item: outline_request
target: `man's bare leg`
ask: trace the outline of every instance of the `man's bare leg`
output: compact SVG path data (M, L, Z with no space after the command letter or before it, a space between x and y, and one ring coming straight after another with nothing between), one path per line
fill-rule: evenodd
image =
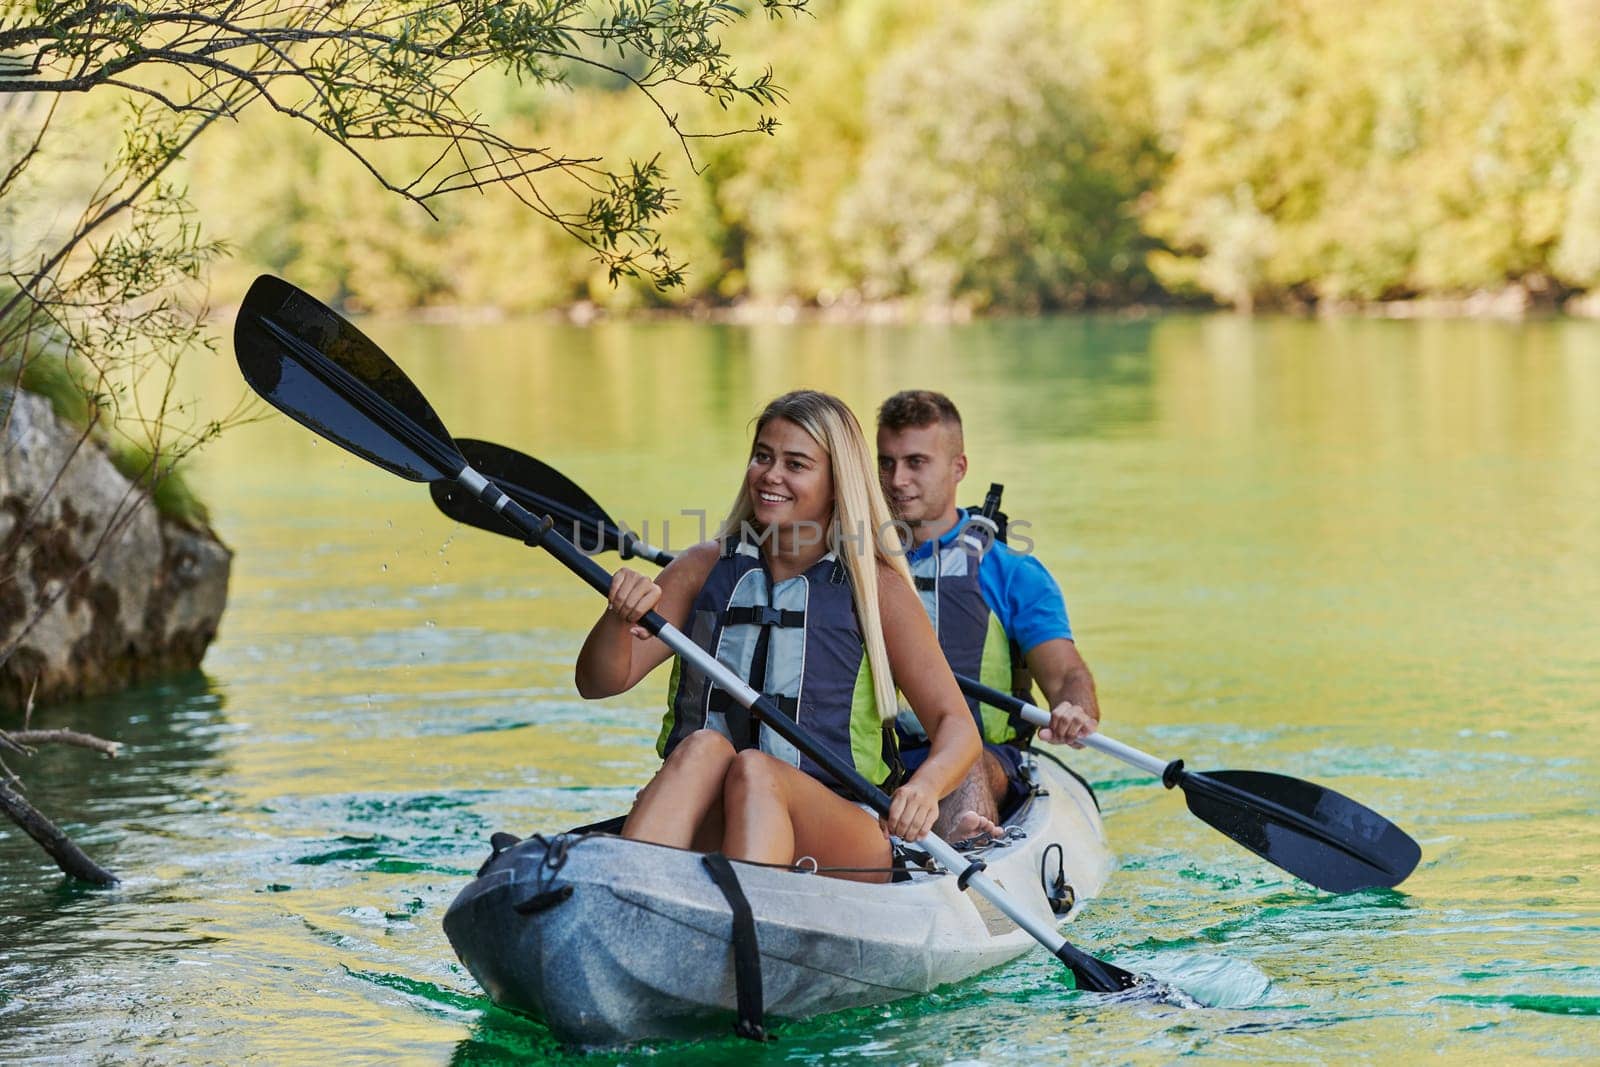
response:
M1008 784L1004 768L993 754L985 749L958 786L940 802L940 815L934 826L934 834L948 840L962 840L982 833L999 834L1002 830L998 823L1000 802L1006 795Z

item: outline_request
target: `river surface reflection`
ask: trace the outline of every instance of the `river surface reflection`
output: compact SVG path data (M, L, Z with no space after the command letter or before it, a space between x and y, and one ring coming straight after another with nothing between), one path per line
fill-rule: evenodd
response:
M1592 1054L1600 1005L1600 778L1593 739L1600 635L1600 324L1284 320L1171 316L911 326L510 323L451 327L376 320L363 326L407 369L454 432L524 448L566 472L620 519L680 548L732 500L753 415L770 396L801 384L840 392L864 417L893 389L923 385L950 392L966 414L972 500L993 480L1064 588L1114 736L1197 767L1257 767L1313 779L1357 797L1403 824L1423 844L1424 863L1402 890L1331 898L1284 877L1189 817L1178 797L1092 752L1073 761L1099 788L1122 868L1070 936L1122 964L1218 985L1224 1009L1105 1005L1071 991L1042 953L927 998L787 1026L762 1061L1116 1059L1378 1060L1402 1048L1473 1060ZM200 674L35 716L36 725L74 724L127 742L121 761L51 750L22 767L33 797L126 881L109 893L72 888L9 827L0 842L0 1042L6 1059L457 1061L564 1057L539 1025L494 1010L453 958L438 922L496 830L555 829L622 810L648 775L666 678L594 705L573 694L570 663L598 605L594 595L534 551L443 520L420 487L385 475L277 416L227 435L201 459L195 477L236 557L231 607ZM244 389L228 357L189 368L193 388L221 412ZM695 1048L640 1049L618 1057L746 1061L755 1050L732 1039Z

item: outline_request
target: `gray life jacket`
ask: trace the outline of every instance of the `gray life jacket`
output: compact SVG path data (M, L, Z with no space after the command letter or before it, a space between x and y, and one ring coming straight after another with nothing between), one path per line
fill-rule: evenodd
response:
M874 685L844 564L831 552L800 575L773 584L758 545L734 535L724 540L722 552L692 604L689 637L767 697L781 712L803 726L815 742L854 767L867 780L883 786L899 776L894 730L879 715ZM771 730L765 730L726 692L679 658L675 663L669 685L668 706L656 746L663 759L688 734L707 727L729 738L737 749L756 747L834 787L829 774Z
M952 671L1005 692L1032 690L1019 652L982 595L979 572L983 558L995 545L997 528L980 514L966 513L948 541L941 538L931 552L909 562L916 588ZM1025 744L1032 731L1019 721L968 696L967 701L982 739L987 742ZM927 745L927 734L911 710L900 709L896 721L904 745Z

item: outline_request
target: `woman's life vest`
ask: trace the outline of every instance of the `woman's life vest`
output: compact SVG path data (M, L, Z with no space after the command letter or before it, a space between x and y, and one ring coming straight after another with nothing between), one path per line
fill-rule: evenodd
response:
M801 574L774 584L757 545L735 534L724 541L721 555L692 604L688 636L769 699L781 712L803 726L815 743L852 765L866 780L891 788L901 776L893 722L881 718L845 565L831 552ZM668 706L656 746L663 757L693 731L708 727L729 738L737 750L756 747L836 788L828 773L771 730L766 730L729 694L680 659L675 661L669 685Z

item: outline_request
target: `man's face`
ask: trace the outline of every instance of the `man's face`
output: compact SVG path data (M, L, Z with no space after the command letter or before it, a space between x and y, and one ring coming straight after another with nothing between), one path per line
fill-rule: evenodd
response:
M931 522L950 516L954 512L957 487L967 470L966 456L957 450L956 434L940 421L930 425L896 430L878 429L877 440L880 478L884 492L896 517L912 524Z

